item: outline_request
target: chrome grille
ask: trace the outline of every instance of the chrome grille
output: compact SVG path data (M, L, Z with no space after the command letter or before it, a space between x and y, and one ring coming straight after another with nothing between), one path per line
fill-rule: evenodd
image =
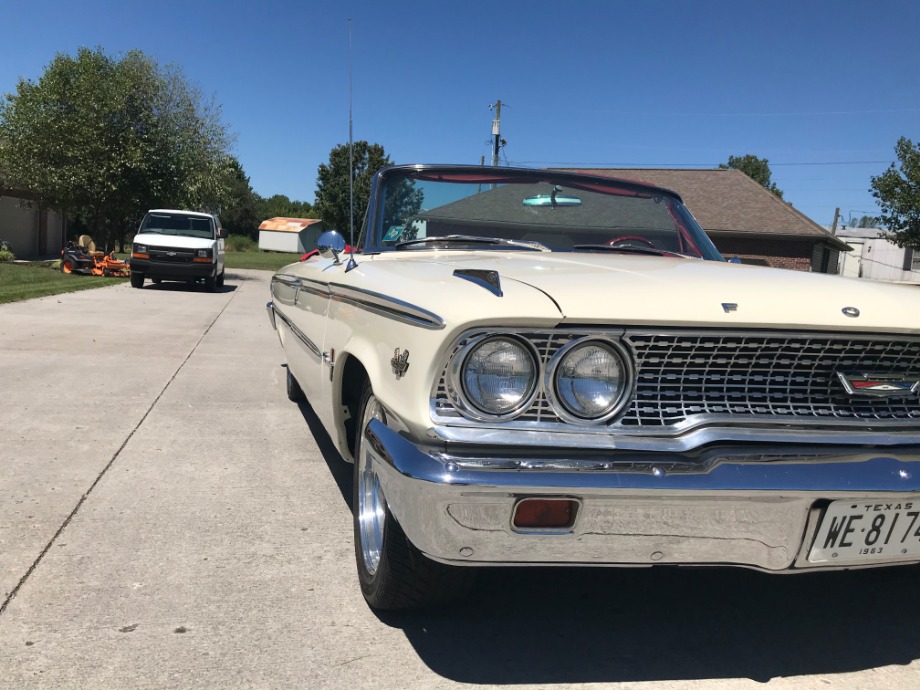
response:
M732 333L713 331L616 331L580 329L576 331L517 332L535 346L544 367L555 352L572 339L591 335L620 337L634 357L636 378L635 393L623 414L598 430L649 431L680 426L717 418L736 422L779 423L829 420L858 423L869 421L920 423L920 398L916 395L897 398L849 398L837 378L836 372L896 373L920 379L920 339L907 337L830 335L768 332ZM514 420L502 424L510 428L529 428L566 425L555 414L541 389L530 409ZM448 359L431 398L434 422L482 425L465 419L453 405L445 373ZM479 332L469 333L453 347L452 355Z
M837 371L868 371L874 373L901 373L920 377L920 340L845 338L831 336L710 334L648 334L628 333L624 339L636 357L637 384L634 397L620 424L627 426L669 426L699 415L822 419L891 420L920 418L920 398L913 396L898 398L849 398L835 375Z
M192 263L195 255L194 251L187 248L159 247L149 247L149 254L150 260L154 261L172 263Z

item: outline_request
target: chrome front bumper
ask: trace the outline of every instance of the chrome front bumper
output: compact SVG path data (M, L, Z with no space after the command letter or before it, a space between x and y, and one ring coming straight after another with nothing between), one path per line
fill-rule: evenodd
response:
M640 462L607 462L604 469L576 469L591 466L590 462L534 459L534 465L545 469L475 469L469 460L425 451L379 421L373 419L363 431L389 507L412 543L432 560L459 565L652 565L656 564L737 565L772 571L828 569L827 565L811 565L806 559L824 507L832 500L920 499L920 447L889 449L838 449L777 456L775 446L771 457L735 449L683 464L654 463L655 456L645 453ZM565 533L515 530L512 525L513 508L521 497L568 497L580 503L573 529ZM507 449L508 457L520 462L520 449ZM913 558L871 563L879 565L917 560ZM865 564L840 564L831 567L858 567Z

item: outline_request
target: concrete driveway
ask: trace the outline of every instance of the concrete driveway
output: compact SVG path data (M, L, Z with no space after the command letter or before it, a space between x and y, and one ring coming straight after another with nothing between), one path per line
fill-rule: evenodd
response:
M0 688L259 688L430 688L472 686L702 688L920 688L920 571L916 568L793 577L715 570L488 570L470 598L449 610L378 617L363 604L354 572L350 511L350 471L335 454L307 405L296 407L284 397L284 356L264 312L269 273L235 270L217 295L168 284L135 290L125 285L0 306Z

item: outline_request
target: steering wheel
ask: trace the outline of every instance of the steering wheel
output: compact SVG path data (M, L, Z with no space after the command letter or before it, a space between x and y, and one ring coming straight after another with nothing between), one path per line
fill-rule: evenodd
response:
M612 239L604 243L609 246L615 246L621 243L625 243L630 242L642 244L652 248L656 248L653 242L644 237L636 235L624 235Z

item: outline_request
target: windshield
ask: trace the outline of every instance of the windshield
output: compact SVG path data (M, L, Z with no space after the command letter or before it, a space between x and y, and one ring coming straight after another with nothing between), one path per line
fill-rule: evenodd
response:
M518 171L507 169L438 172L437 168L388 170L381 177L371 227L366 229L367 250L482 249L539 249L566 252L618 252L678 255L722 261L714 246L680 201L658 189L612 179L608 181L586 176L556 175L551 171Z
M142 222L139 233L161 234L210 239L214 239L213 223L210 217L178 213L149 212Z

